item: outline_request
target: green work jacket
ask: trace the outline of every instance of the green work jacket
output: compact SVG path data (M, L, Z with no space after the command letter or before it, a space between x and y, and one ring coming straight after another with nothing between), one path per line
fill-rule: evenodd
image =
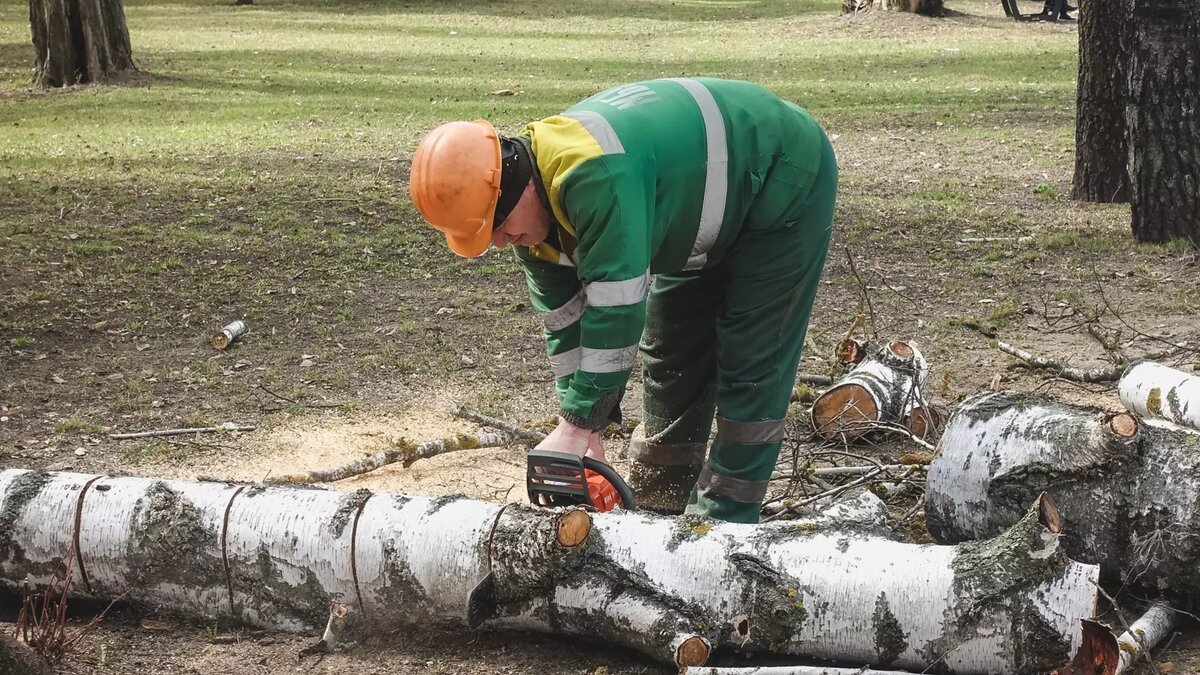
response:
M515 249L526 272L532 303L545 323L547 347L564 418L578 426L599 429L620 415L617 407L632 368L645 321L647 291L651 275L702 270L719 264L743 232L790 226L806 197L819 167L822 130L806 112L753 83L705 78L680 78L631 83L602 92L557 115L525 127L554 221L547 242Z

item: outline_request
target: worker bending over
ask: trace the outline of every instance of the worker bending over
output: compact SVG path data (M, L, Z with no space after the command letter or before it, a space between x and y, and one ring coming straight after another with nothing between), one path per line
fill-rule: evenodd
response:
M532 303L544 322L547 349L561 407L559 424L538 447L605 459L600 432L621 418L620 403L640 344L644 378L644 414L630 446L630 482L642 507L665 512L686 512L734 522L756 523L785 432L785 417L810 314L830 241L838 170L829 140L808 112L753 83L705 78L679 78L632 83L602 92L558 115L528 124L518 136L501 137L488 121L446 123L429 133L414 153L409 190L418 209L458 255L475 258L489 247L512 245L525 270ZM711 449L707 447L715 412L717 429Z

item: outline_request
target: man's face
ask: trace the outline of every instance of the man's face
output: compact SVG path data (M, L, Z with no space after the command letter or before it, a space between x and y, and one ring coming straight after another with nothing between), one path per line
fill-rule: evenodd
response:
M519 201L500 228L493 231L491 241L492 245L498 248L502 248L510 244L528 246L543 242L548 235L550 218L546 209L541 205L532 181L527 185Z

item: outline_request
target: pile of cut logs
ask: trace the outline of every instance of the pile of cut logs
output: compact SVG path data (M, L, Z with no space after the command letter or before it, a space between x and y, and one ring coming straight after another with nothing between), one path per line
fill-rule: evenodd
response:
M1103 579L1170 591L1167 600L1195 600L1200 594L1200 432L1181 425L1200 423L1200 379L1148 362L1129 368L1119 388L1129 412L1107 414L1025 394L989 393L968 400L946 422L929 474L925 505L928 527L939 544L904 544L888 533L882 502L867 492L800 519L745 525L633 512L591 513L581 508L545 509L472 500L278 486L0 470L0 587L13 592L53 583L71 556L73 596L132 601L211 619L231 619L258 627L339 635L394 631L443 623L579 635L626 647L695 675L932 672L976 674L1119 672L1173 625L1174 612L1158 604L1124 636L1094 622ZM816 433L847 442L876 431L902 431L908 438L935 438L944 418L923 398L929 368L915 344L895 341L879 346L843 343L845 372L812 405ZM817 660L842 666L714 668L708 659L717 649Z

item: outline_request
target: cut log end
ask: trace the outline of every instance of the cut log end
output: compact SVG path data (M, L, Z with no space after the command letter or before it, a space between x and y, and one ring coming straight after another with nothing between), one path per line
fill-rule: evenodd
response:
M830 438L841 435L847 438L856 438L866 433L879 418L880 411L869 390L858 384L849 383L830 389L813 404L812 419L815 429L823 436Z
M1117 641L1109 629L1098 622L1082 619L1082 643L1071 662L1053 671L1050 675L1116 675L1120 656Z
M556 526L556 537L558 544L566 548L575 548L584 543L591 532L592 522L591 516L582 508L571 508L559 516Z
M1039 520L1042 525L1052 534L1060 534L1063 529L1063 523L1061 514L1053 498L1047 493L1041 493L1038 498Z
M892 354L901 359L908 360L914 358L914 349L906 342L897 340L890 343L889 342L888 349Z
M699 636L692 636L685 639L676 650L675 660L678 667L683 668L705 665L709 657L711 648L707 640Z
M944 418L939 411L931 407L916 407L907 415L906 426L913 435L923 440L928 440L935 437L944 425Z
M861 342L851 338L847 338L838 345L835 352L835 356L838 362L843 365L847 365L856 364L862 361L866 354L866 346Z
M1107 421L1107 428L1113 435L1120 439L1126 440L1131 439L1137 436L1139 429L1139 423L1134 415L1127 413L1119 413L1110 417Z

